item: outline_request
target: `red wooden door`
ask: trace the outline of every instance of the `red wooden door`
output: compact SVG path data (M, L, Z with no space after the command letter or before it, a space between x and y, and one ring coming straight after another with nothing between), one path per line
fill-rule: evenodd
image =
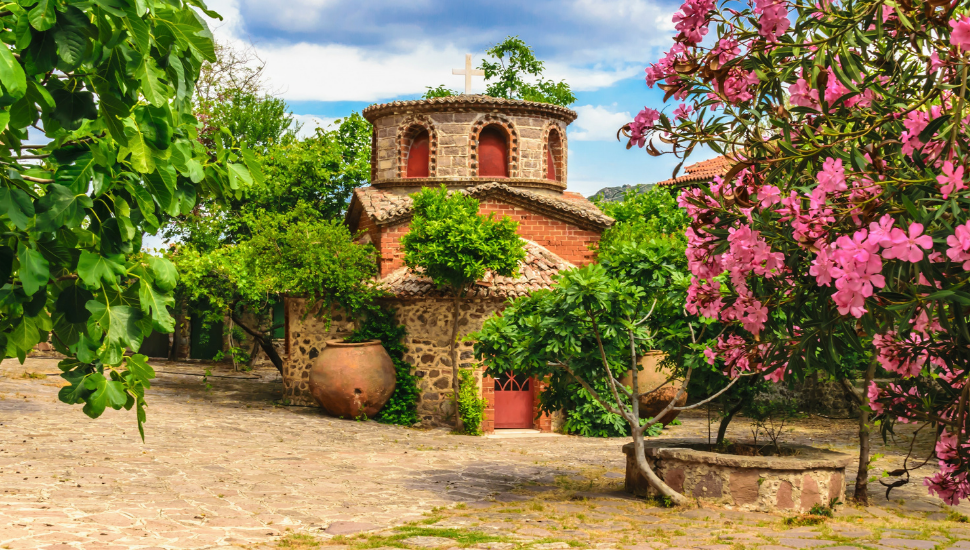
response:
M495 379L494 397L495 401L495 421L494 425L495 429L510 428L533 428L533 381L529 378L521 375L513 376L506 374Z

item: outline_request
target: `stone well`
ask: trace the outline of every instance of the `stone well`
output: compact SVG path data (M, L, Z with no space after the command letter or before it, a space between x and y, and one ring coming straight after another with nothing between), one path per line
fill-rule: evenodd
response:
M646 443L645 455L657 474L677 492L712 504L731 505L743 510L768 512L773 511L807 512L814 504L828 505L834 497L845 503L845 467L853 461L853 457L841 453L799 445L782 446L797 451L797 455L776 457L731 455L697 450L707 448L706 440L665 440ZM625 490L641 497L656 494L637 468L632 441L622 448L627 458Z

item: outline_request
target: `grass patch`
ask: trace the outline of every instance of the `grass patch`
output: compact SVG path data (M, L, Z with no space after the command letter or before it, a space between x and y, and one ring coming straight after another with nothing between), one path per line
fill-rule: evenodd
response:
M784 518L783 523L787 526L813 526L822 524L830 518L828 516L811 514L810 512L796 516Z
M307 550L319 548L322 542L310 535L301 533L288 533L276 542L277 548L282 548L294 550Z
M422 536L448 538L456 541L455 545L461 547L467 547L482 543L495 542L513 542L509 537L488 534L476 531L452 528L437 528L424 526L417 524L409 524L395 529L396 533L392 535L361 535L354 539L346 540L357 549L362 550L384 546L404 548L403 540L411 537Z
M946 520L948 521L960 523L966 523L970 522L970 518L965 515L958 512L954 510L949 510L947 514Z
M20 378L27 379L46 379L47 377L45 374L41 373L30 372L24 371L20 376Z

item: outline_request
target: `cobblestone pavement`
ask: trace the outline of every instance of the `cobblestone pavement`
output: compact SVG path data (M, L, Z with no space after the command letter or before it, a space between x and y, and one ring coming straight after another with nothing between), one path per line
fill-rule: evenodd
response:
M282 386L274 369L240 373L214 368L206 389L200 364L156 364L159 375L148 394L149 409L145 444L138 437L133 412L108 410L101 419L89 420L79 409L57 402L60 381L54 359L31 359L24 365L8 360L0 364L0 548L170 548L263 547L310 548L322 543L348 550L386 546L419 548L484 545L492 550L519 548L550 550L569 547L650 550L671 547L716 550L804 548L857 542L873 548L970 548L970 531L949 520L939 500L927 496L920 479L892 493L893 502L880 495L869 509L842 508L840 517L820 527L783 528L780 516L720 510L662 510L623 496L624 440L550 436L538 439L477 438L329 418L316 409L278 406ZM798 422L785 440L853 451L856 428L851 421L818 419ZM707 436L708 424L704 412L696 412L661 437ZM873 451L887 455L876 463L877 471L897 466L911 438L901 433L895 447L884 448L878 441ZM740 440L750 436L745 421L734 421L728 437Z

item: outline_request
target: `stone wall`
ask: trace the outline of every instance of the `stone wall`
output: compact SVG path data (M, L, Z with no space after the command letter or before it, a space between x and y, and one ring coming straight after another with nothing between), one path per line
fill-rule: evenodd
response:
M675 447L675 442L648 443L646 458L658 476L674 490L688 497L719 505L732 505L742 510L768 512L773 511L808 512L815 504L828 505L834 498L845 503L845 466L853 460L849 455L798 445L798 455L785 457L744 456L698 451L688 448ZM632 442L622 447L627 460L625 488L629 492L643 497L657 494L638 469Z
M565 162L559 163L555 180L547 180L547 166L546 141L552 129L557 130L561 140L557 147L566 151L565 139L567 122L538 114L508 112L500 113L484 109L480 112L436 112L387 115L374 120L375 135L373 156L375 160L375 183L382 184L402 179L406 168L410 140L418 127L428 130L431 138L430 176L439 180L472 181L477 180L477 136L483 127L493 124L503 128L509 139L509 181L541 183L552 187L565 188L567 179ZM490 181L495 178L483 178Z

